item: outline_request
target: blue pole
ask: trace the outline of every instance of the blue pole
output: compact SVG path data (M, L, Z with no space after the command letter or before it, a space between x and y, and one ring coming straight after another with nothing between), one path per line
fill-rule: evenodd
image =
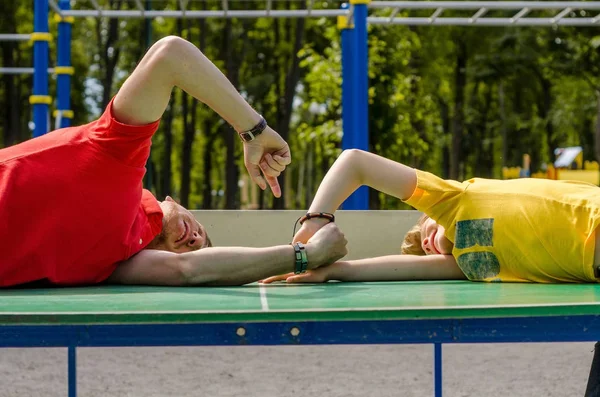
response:
M76 364L76 346L69 346L68 349L68 397L77 397L77 387Z
M349 116L349 120L344 120L344 125L351 124L351 128L346 139L346 127L344 127L344 137L347 143L343 144L343 149L354 148L369 151L368 110L368 43L367 20L368 11L367 6L370 0L349 0L354 7L353 16L353 29L349 29L349 42L345 45L351 48L349 62L352 66L347 74L343 76L344 81L348 75L351 81L345 84L353 86L350 94L352 98L349 109L343 104ZM343 209L352 210L369 210L369 188L363 185L349 197L343 204Z
M435 343L434 346L434 389L435 397L442 397L442 343Z
M32 33L31 38L34 43L33 47L34 53L33 95L30 98L30 102L33 106L33 120L35 125L33 135L35 138L48 132L49 110L49 106L51 99L48 95L48 70L49 42L51 38L49 33L48 14L48 0L34 0L34 33Z
M70 108L70 98L71 76L73 73L73 69L71 65L71 33L73 17L69 17L61 18L59 15L60 20L58 27L57 67L55 69L57 76L57 112L53 115L60 118L60 123L59 128L69 127L74 114ZM59 0L59 6L61 10L70 10L70 0Z
M353 137L354 123L352 119L353 100L355 99L354 90L355 86L353 82L354 68L352 53L352 37L354 30L350 20L349 22L346 16L340 16L338 19L338 27L341 31L342 74L342 124L343 128L342 147L343 150L354 148ZM348 9L348 4L344 3L341 7L343 9Z

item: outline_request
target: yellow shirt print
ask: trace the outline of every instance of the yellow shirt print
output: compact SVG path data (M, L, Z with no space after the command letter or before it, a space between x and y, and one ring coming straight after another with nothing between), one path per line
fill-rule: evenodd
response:
M537 179L495 180L475 178L461 183L441 179L432 174L417 170L417 189L406 202L426 214L446 228L446 237L454 243L453 255L461 269L468 279L476 281L544 282L596 282L593 270L594 248L594 232L600 221L600 188L586 183Z

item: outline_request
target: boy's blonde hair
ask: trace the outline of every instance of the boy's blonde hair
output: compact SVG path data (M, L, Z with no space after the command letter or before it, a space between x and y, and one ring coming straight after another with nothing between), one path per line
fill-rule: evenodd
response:
M405 234L404 240L401 246L401 254L418 255L426 255L425 251L422 249L421 240L421 227L424 222L430 217L425 214L423 214L419 219L415 225Z

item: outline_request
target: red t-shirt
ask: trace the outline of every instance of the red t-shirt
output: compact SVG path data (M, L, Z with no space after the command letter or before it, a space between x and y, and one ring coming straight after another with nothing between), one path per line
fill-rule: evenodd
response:
M120 123L112 118L112 101L99 119L87 125L57 130L14 146L0 150L0 286L9 286L42 280L61 285L95 284L105 280L115 269L118 263L141 251L162 229L162 212L155 197L141 186L146 162L150 152L151 138L160 122L142 126L131 126Z

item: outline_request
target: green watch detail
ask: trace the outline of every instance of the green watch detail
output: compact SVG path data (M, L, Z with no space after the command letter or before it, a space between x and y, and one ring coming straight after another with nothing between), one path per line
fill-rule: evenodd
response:
M293 244L294 249L295 253L295 264L294 273L297 274L305 273L307 269L308 260L304 244L298 242Z

